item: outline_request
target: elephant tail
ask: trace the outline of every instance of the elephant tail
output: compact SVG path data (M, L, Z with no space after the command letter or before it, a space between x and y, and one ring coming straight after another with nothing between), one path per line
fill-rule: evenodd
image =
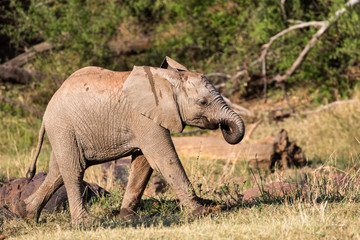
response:
M44 136L45 134L45 126L43 121L42 123L38 138L38 143L34 157L31 165L26 174L26 178L29 180L31 180L34 176L36 172L36 163L41 150L42 145Z

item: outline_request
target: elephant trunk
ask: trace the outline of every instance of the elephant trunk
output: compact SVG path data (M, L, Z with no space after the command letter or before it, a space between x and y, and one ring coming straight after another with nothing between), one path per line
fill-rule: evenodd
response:
M240 142L243 138L245 133L245 128L244 123L240 116L231 110L228 110L228 114L227 112L228 117L222 118L221 117L220 124L221 129L224 139L230 144L236 144Z

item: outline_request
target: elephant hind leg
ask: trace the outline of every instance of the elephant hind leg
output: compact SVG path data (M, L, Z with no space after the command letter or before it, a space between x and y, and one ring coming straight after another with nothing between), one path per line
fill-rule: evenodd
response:
M84 170L78 169L66 169L59 167L64 180L64 183L68 197L72 225L75 226L90 223L93 221L92 217L89 215L85 207L84 200L82 194L83 190L83 186L82 181L83 183Z
M132 161L130 170L130 174L128 182L123 200L121 207L120 213L120 217L126 220L131 219L136 211L136 210L149 180L153 171L144 155L140 152L132 155Z
M44 181L36 191L26 199L23 201L19 200L15 207L20 216L27 219L34 219L37 223L42 210L51 197L63 184L63 180L60 174L59 170L58 165L55 158L54 152L52 152L50 159L49 168L49 172L46 177Z
M86 168L86 161L80 154L80 150L75 136L71 130L63 131L53 131L57 129L53 124L46 131L54 153L59 171L67 193L71 217L72 224L75 225L85 224L92 221L85 207L82 194L84 173Z
M69 205L71 217L71 221L73 226L85 225L93 222L93 218L89 215L85 207L83 196L82 194L84 189L83 180L85 169L80 162L80 157L78 153L73 152L69 154L72 151L66 151L61 152L62 154L60 155L61 159L59 162L59 167L61 175L62 175L68 198ZM70 150L69 147L65 149Z

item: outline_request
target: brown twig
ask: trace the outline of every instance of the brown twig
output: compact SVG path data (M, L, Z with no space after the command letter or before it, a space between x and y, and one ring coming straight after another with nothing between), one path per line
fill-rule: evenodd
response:
M243 70L241 71L240 71L235 74L231 77L231 80L232 82L236 79L248 73L247 70Z
M285 21L287 20L287 16L284 5L286 1L287 0L280 0L280 6L283 16L283 17Z
M27 63L34 58L34 57L37 53L49 50L55 47L54 46L54 45L48 42L42 42L31 47L30 50L27 51L4 63L4 65L7 65L15 67L21 67Z

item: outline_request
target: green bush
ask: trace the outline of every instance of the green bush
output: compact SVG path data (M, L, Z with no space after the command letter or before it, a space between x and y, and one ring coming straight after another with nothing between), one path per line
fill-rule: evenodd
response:
M14 20L10 24L2 26L2 33L10 36L15 45L21 48L29 46L29 42L51 41L58 47L48 53L40 55L36 67L43 71L47 71L65 78L76 69L88 65L96 65L118 70L130 70L134 64L159 65L166 54L182 62L191 69L203 72L222 71L233 73L240 67L247 67L260 56L262 45L268 42L272 36L291 25L289 20L316 21L326 20L345 4L345 0L338 1L332 0L302 0L286 1L284 5L285 13L282 11L278 0L256 1L243 0L239 1L219 0L211 1L185 0L177 1L153 1L145 0L135 1L56 0L48 2L36 1L25 2L12 0L6 17ZM359 12L360 7L356 6L334 23L310 52L301 66L289 80L290 87L307 86L321 91L316 101L322 102L337 98L350 96L355 80L347 74L349 67L358 65L360 58L359 47L360 49ZM277 40L269 50L267 75L271 77L288 69L317 29L309 28L294 31ZM118 55L110 50L108 43L117 36L121 39L118 44L126 45L119 36L119 26L125 26L129 39L150 38L150 46L143 51L125 55ZM255 74L261 72L261 66L258 64L250 67L250 71Z

